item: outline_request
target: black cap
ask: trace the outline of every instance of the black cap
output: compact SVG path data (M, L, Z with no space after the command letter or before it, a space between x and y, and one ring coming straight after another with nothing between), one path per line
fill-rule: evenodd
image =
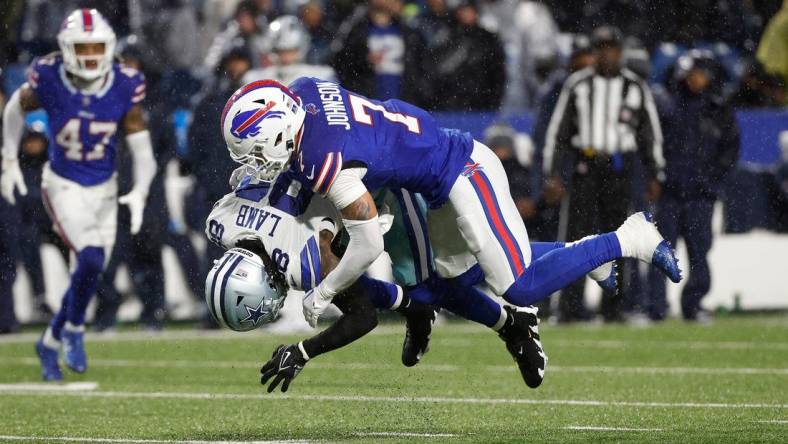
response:
M592 34L591 43L594 48L598 48L602 46L609 46L620 47L622 46L623 36L622 32L618 28L611 26L602 26L595 29Z

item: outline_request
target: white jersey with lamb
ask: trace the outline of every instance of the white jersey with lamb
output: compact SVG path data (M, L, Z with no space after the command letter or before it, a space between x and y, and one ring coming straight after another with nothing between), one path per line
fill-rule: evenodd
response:
M210 240L227 249L235 247L238 241L247 238L257 238L261 240L271 258L285 275L292 289L307 291L319 284L321 277L319 243L319 234L323 229L337 234L339 217L331 203L325 199L311 199L311 193L302 192L300 182L287 180L286 186L278 187L281 181L272 187L264 183L254 183L247 176L235 191L226 195L215 204L206 222L206 234ZM309 202L306 210L302 211L304 202ZM277 187L283 191L277 194Z

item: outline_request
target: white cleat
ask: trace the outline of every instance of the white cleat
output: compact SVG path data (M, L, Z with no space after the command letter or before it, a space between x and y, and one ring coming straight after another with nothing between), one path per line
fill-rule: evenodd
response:
M681 279L681 271L678 266L678 261L672 248L659 232L650 213L646 212L639 212L630 216L615 232L618 238L623 256L637 259L652 264L662 271L671 281L678 283Z

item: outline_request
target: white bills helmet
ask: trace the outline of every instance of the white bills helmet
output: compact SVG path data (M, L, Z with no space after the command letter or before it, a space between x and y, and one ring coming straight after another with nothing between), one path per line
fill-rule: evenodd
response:
M296 140L305 118L305 112L302 106L301 99L280 83L273 80L262 80L250 83L237 90L226 103L221 119L222 131L232 159L239 163L253 167L261 180L271 181L288 168L296 145Z
M116 42L116 35L107 20L95 9L77 9L66 17L57 36L58 44L62 53L64 66L67 71L77 77L88 81L97 79L107 73L112 67ZM94 55L77 55L75 46L84 43L104 43L104 54ZM91 62L95 62L95 66L91 66Z
M237 331L249 331L276 319L286 297L286 289L275 283L273 278L266 272L263 262L259 256L244 248L234 248L227 251L214 265L207 275L205 287L205 300L212 315L221 326Z

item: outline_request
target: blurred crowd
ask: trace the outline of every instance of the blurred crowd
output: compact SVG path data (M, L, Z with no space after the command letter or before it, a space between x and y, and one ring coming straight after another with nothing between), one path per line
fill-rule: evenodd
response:
M699 301L710 286L705 256L711 244L711 206L723 194L727 208L747 207L750 197L726 183L741 175L769 208L762 222L743 221L728 210L725 229L742 232L756 226L788 232L788 135L783 142L783 156L775 165L754 172L735 168L739 148L734 109L784 108L788 78L788 0L367 0L0 0L0 67L2 71L1 101L24 81L26 68L35 57L57 50L56 36L62 20L75 7L96 7L111 22L119 38L118 56L146 74L148 96L145 106L160 170L151 190L142 233L135 238L128 236L128 214L121 210L115 252L98 291L97 330L111 328L125 296L115 289L115 272L122 263L131 270L133 292L143 298L142 324L158 330L167 316L161 249L165 244L173 248L195 299L201 298L204 273L221 251L198 242L209 209L227 190L227 179L234 166L225 150L217 122L226 99L241 85L256 78L275 78L285 83L305 75L337 80L347 88L377 99L400 98L435 112L494 112L502 119L488 128L484 137L505 164L515 200L534 240L573 239L607 227L606 220L636 208L654 209L672 239L703 239L691 247L690 279L682 299L683 317L693 320L703 316ZM44 299L45 287L39 249L41 243L54 243L65 256L69 253L52 231L36 190L47 147L46 120L32 117L22 144L21 157L30 193L13 209L0 201L0 273L22 263L30 278L37 320L52 315ZM621 96L611 131L633 132L633 149L611 148L590 141L581 147L583 110L565 106L584 89L574 87L584 74L595 89L598 82L636 84L642 99ZM622 294L603 297L603 318L616 322L628 313L639 313L659 321L667 314L663 282L622 263ZM606 191L618 176L615 196L620 208L576 207L580 190L592 185ZM580 286L570 295L562 295L556 318L568 322L592 319ZM12 282L1 280L0 331L15 325L7 306ZM531 134L520 133L504 121L528 113L534 117ZM121 188L130 186L129 160L120 155ZM545 145L553 146L557 156L545 164ZM659 171L648 165L664 157Z

